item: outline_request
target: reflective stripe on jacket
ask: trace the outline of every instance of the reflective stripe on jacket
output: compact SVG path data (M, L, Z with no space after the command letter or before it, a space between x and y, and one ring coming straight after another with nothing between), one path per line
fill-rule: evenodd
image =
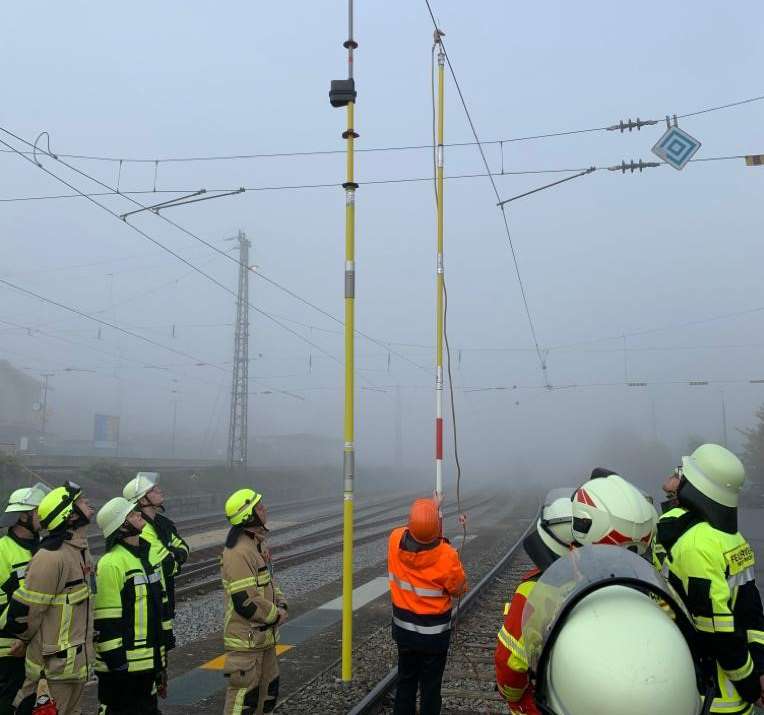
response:
M430 545L417 544L408 534L404 526L391 532L388 544L388 574L392 605L392 627L393 637L399 645L425 650L442 650L447 648L450 636L452 613L452 598L462 594L466 587L466 578L456 550L443 538Z
M729 534L716 529L705 521L691 525L667 551L668 579L684 600L699 633L702 651L716 660L717 693L710 712L744 715L752 712L752 703L758 699L760 692L759 676L764 672L764 610L754 579L755 557L750 545L739 533Z
M274 646L278 641L278 604L287 607L282 595L272 579L270 563L263 551L264 534L255 534L239 529L240 533L234 546L224 548L222 560L222 576L225 593L224 643L226 651L242 651L261 650Z
M659 519L656 531L656 536L652 545L652 559L653 565L657 571L661 573L665 578L668 578L668 565L666 562L667 554L674 542L670 535L671 531L681 527L680 518L685 516L688 512L685 508L677 506L670 509L661 515Z
M92 616L90 602L91 592L90 588L92 565L83 527L72 534L68 534L58 548L49 551L44 542L31 559L23 585L16 590L8 607L6 629L28 644L26 655L26 671L28 679L37 681L43 672L48 680L87 680L89 664L92 660Z
M101 672L126 670L130 672L158 671L166 667L166 644L169 633L169 607L160 565L150 563L149 545L142 541L137 548L118 541L99 561L96 573L97 591L95 597L94 624L95 632L96 670Z
M190 550L188 544L181 538L173 521L162 514L156 514L152 519L146 518L146 524L141 534L141 538L150 543L152 563L161 563L169 602L171 618L174 618L175 610L175 577L180 571L182 566L187 560Z
M0 658L9 656L11 646L16 639L13 635L5 630L5 622L8 604L15 591L23 584L26 573L36 542L32 540L21 540L9 529L8 534L0 538Z
M526 575L517 588L511 600L504 608L504 622L498 633L494 659L497 685L500 693L510 704L521 702L529 684L528 668L529 668L522 632L522 617L525 606L536 584L540 571L535 569Z

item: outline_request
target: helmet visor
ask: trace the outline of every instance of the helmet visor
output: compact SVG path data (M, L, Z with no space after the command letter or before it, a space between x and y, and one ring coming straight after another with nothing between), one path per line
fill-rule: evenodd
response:
M0 515L0 528L7 528L15 525L23 512L21 511L6 511Z

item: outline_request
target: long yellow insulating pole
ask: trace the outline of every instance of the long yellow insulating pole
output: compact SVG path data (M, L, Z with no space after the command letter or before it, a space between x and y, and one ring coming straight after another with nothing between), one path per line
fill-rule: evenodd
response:
M348 1L349 35L344 45L348 51L348 79L352 86L352 95L347 103L347 128L343 135L346 140L346 181L343 185L345 192L345 267L344 289L345 389L343 471L344 478L343 499L343 567L341 677L343 682L348 683L352 680L353 575L354 441L354 322L355 300L355 195L357 187L354 176L354 140L358 136L354 129L354 116L355 94L353 76L353 52L357 45L353 38L353 0Z
M436 271L436 436L435 454L436 474L436 483L435 490L438 497L443 495L443 389L444 385L443 356L444 312L444 262L443 258L444 242L444 198L443 194L444 178L444 64L445 56L438 31L436 30L436 41L438 48L438 81L437 126L436 175L437 210L437 248Z
M353 121L354 117L354 101L347 104L348 127L347 132L346 230L345 297L345 400L344 427L344 470L345 478L343 506L344 515L343 544L343 608L342 631L342 681L350 681L352 677L352 612L353 568L353 488L354 466L354 329L355 227L354 145Z

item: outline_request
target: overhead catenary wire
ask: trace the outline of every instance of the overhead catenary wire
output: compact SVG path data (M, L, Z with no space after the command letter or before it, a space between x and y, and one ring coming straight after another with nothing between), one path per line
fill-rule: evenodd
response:
M308 306L340 325L344 325L343 321L287 287L247 265L248 270L288 295ZM224 250L162 214L156 213L159 218L191 238L204 245L218 254L240 266L240 260ZM156 244L182 260L193 269L199 272L198 268L158 242L136 227L125 220L127 214L120 215L97 202L94 202L116 217L121 219L132 228ZM60 159L54 154L48 152L47 155L58 161L71 170L107 189L114 189L105 183ZM304 340L307 340L295 331L279 322L273 315L250 303L250 307L270 319L282 328ZM401 353L394 351L388 347L387 349L401 359L419 369L426 370L425 368ZM356 334L380 346L386 347L384 342L354 328ZM136 200L126 197L130 201L136 205L142 210L152 210ZM25 140L4 128L0 128L4 132L12 136L19 141L29 144ZM235 193L240 193L246 190L244 187L222 194L227 195ZM326 355L330 355L326 351L310 341L310 344ZM220 283L210 276L202 272L203 275L222 287ZM40 168L46 171L38 162L33 162ZM226 287L224 289L233 294L231 290ZM335 357L336 362L341 362Z
M14 150L26 160L36 165L41 170L91 202L163 250L169 253L186 265L215 284L234 297L236 292L176 252L133 224L122 220L118 214L108 207L92 198L88 197L75 186L53 172L23 154L5 141L0 139L0 144ZM257 306L249 303L250 307L302 341L307 343L326 356L342 365L340 360L320 346L284 324ZM0 130L10 135L25 144L30 144L3 127ZM77 172L82 173L76 167L72 167L65 162L60 162ZM103 183L89 176L92 181L105 186ZM139 203L132 198L133 203Z
M125 328L115 323L107 321L68 305L42 295L36 292L2 278L0 278L0 283L21 293L37 299L83 318L89 320L156 347L189 359L197 363L223 370L219 365L202 359L186 352L163 344L157 341Z
M4 203L81 198L120 197L130 200L131 196L159 193L171 193L180 194L190 192L188 188L158 190L112 190L101 192L79 192L67 194L56 194L29 196L1 197L0 203ZM596 171L622 171L622 164L615 165L600 165L592 167L581 167L511 170L458 174L443 177L445 181L481 179L489 177L554 174L583 172L593 168ZM267 185L242 187L245 193L302 190L335 189L340 185L336 182L318 182L320 183ZM356 182L361 186L372 186L414 183L430 183L433 176L413 176L382 179L374 179ZM734 154L711 157L692 158L689 163L697 163L738 160L747 158L745 154ZM233 188L206 188L207 192L239 191ZM660 166L667 166L666 162L650 162ZM630 165L626 164L627 171Z
M512 239L505 207L501 205L500 209L507 239L511 252L516 275L520 289L524 307L533 341L536 348L536 352L545 382L548 382L546 362L539 344L535 325L528 301L526 290L520 271L516 250ZM501 203L501 197L491 171L490 165L487 159L473 120L446 48L441 38L441 46L452 78L471 130L477 147L497 201ZM438 31L438 25L429 0L424 0L435 30Z
M140 164L184 163L289 158L334 155L344 154L344 149L324 149L318 150L243 153L212 155L169 156L161 157L134 157L101 155L84 153L56 153L62 158L113 163L120 165L131 163ZM563 130L513 137L498 138L479 141L485 146L524 142L607 131L613 127L612 123L607 125L578 129ZM688 118L754 103L764 100L763 94L738 101L702 109L687 113L677 114L678 119ZM354 149L358 153L368 153L431 150L431 144L412 144L371 147ZM477 145L476 141L444 143L445 148L471 147ZM0 149L0 153L9 151ZM45 153L38 148L38 152ZM28 154L33 155L31 149Z

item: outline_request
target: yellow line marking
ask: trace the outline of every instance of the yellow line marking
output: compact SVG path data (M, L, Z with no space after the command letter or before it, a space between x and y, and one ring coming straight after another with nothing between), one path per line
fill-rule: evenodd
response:
M200 668L206 670L223 670L225 663L225 655L221 655L201 665Z
M201 665L199 669L218 671L223 670L225 666L225 655L221 655ZM280 655L292 649L295 646L284 644L278 644L276 647L276 654Z

